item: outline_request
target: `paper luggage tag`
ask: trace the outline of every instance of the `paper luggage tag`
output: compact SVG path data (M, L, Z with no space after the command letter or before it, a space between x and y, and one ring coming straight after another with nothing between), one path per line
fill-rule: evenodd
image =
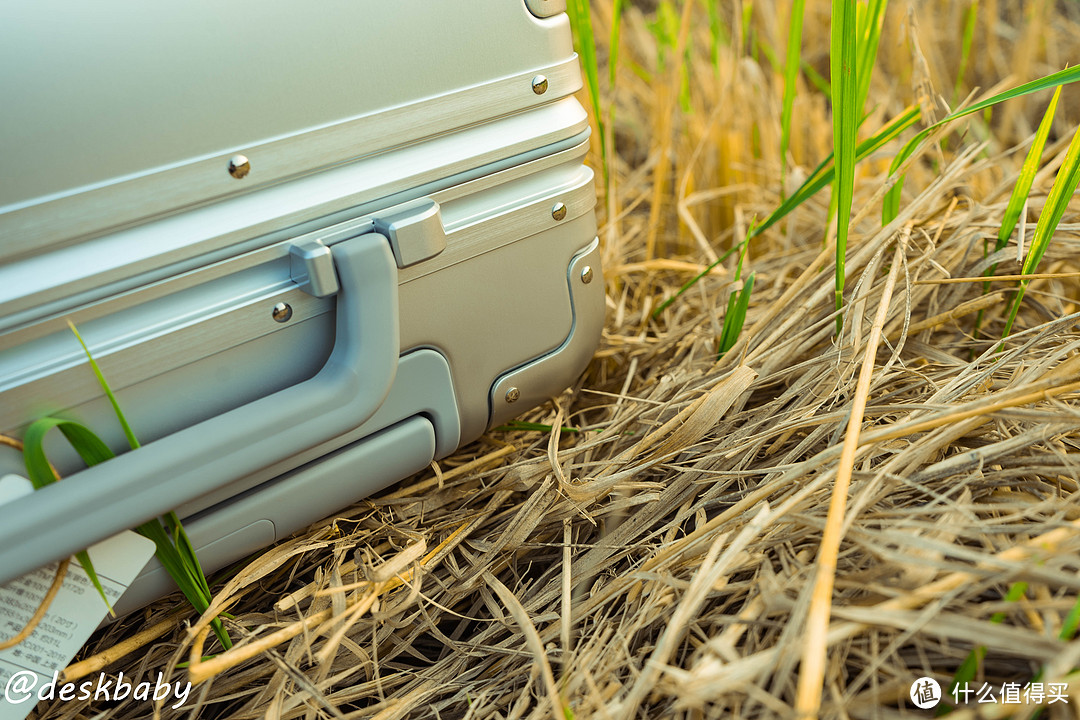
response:
M83 688L79 683L63 684L57 680L60 671L67 666L108 612L98 593L77 561L72 559L60 590L54 598L45 616L30 636L16 646L0 652L0 720L23 720L41 699L72 701L91 698L91 693L81 697ZM155 547L152 541L132 531L126 531L90 547L89 554L110 604L114 604L154 554ZM0 641L8 640L20 632L36 611L53 582L58 563L53 563L0 586ZM34 488L29 481L16 475L0 476L0 505L32 493ZM90 693L97 689L91 682Z

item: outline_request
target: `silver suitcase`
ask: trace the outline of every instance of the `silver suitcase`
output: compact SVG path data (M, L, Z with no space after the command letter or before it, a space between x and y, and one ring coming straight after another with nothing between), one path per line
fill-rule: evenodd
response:
M0 305L0 432L18 437L35 417L61 411L94 428L119 453L125 439L66 320L77 324L144 446L87 470L58 434L47 447L64 480L0 507L0 584L170 510L177 509L208 573L419 470L565 388L584 369L598 341L604 312L591 171L583 165L588 141L587 116L573 95L582 85L567 20L557 0L479 0L470 4L341 0L310 10L290 3L243 0L155 5L110 0L53 11L48 3L13 0L0 9L0 94ZM171 579L152 561L117 609L130 609L171 590ZM0 448L0 472L22 472L18 453Z

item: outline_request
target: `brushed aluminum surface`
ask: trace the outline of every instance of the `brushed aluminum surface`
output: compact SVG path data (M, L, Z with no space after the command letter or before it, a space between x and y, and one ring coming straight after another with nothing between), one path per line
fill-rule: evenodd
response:
M572 94L581 84L565 15L538 20L519 2L488 0L464 14L459 4L418 0L328 0L314 9L282 0L197 0L171 5L109 0L77 5L59 0L10 0L0 5L0 67L0 92L5 109L0 115L0 151L5 170L0 175L0 236L6 253L36 252L44 245L65 243L182 207L235 194L517 112ZM226 171L230 158L240 152L250 161L251 175L239 183ZM541 99L530 90L530 80L538 71L547 75L553 88ZM244 28L245 43L235 42L235 28Z

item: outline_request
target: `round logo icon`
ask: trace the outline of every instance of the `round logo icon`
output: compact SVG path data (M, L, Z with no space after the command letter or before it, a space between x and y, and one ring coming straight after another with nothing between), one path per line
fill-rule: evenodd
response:
M918 707L922 709L928 709L937 706L942 699L941 688L938 682L932 678L928 677L921 677L912 684L910 691L910 697L912 702Z

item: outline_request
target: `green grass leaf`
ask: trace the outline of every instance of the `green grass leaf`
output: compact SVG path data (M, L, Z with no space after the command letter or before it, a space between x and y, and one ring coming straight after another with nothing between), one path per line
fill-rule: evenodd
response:
M852 0L833 0L830 49L833 125L833 144L836 161L837 230L835 280L835 301L837 310L842 309L847 239L849 235L854 186L854 172L859 121L857 68L857 20L856 3ZM837 316L837 332L841 330L842 318Z
M23 437L24 461L29 479L35 489L39 489L58 480L44 452L44 440L48 432L54 428L59 428L86 464L90 466L111 459L114 455L105 443L87 428L73 421L52 417L44 417L32 423ZM107 608L110 616L115 614L86 549L74 554Z
M719 72L720 47L730 45L730 38L720 13L719 3L710 1L707 5L709 16L710 37L711 41L710 52L710 58L715 73ZM616 0L617 5L621 5L624 0Z
M958 100L964 77L968 68L978 16L978 0L973 0L965 12L965 23L962 36L961 57L954 88L953 99L954 105Z
M733 291L729 297L718 347L718 360L735 345L738 340L744 325L755 276L752 272L740 291ZM744 240L740 245L740 251L734 274L734 282L741 280L743 266L751 237L753 236L757 221L756 215L751 221Z
M729 297L728 307L725 316L718 349L718 359L728 352L737 342L743 328L748 307L754 284L755 274L751 272L740 291L733 291Z
M933 131L958 119L984 110L1008 100L1028 95L1046 89L1063 86L1080 80L1080 65L1059 71L1003 92L952 113L942 120L924 129L907 142L890 166L890 175L896 175L900 166L909 159ZM905 175L898 175L895 183L886 196L883 212L883 225L890 223L898 214L899 206Z
M1080 598L1079 596L1063 623L1059 636L1060 640L1068 641L1072 640L1080 623Z
M129 445L133 449L141 447L130 425L121 410L115 395L106 381L100 368L74 324L69 319L68 326L80 344L99 383L106 395L122 428Z
M1080 126L1074 135L1039 218L1036 227L1030 248L1022 266L1022 274L1031 274L1035 272L1050 243L1057 228L1080 182ZM1029 281L1020 281L1018 291L1013 300L1003 334L1003 340L1010 333Z
M208 608L212 597L209 586L194 549L177 515L171 512L166 515L166 521L173 531L172 537L160 521L155 519L142 524L136 530L155 543L157 557L187 599L200 614ZM115 456L110 449L88 429L77 423L65 423L59 426L88 466ZM100 386L108 399L131 449L136 451L140 444L123 412L115 395L99 366L74 324L69 321L68 325L80 344ZM212 627L225 649L231 648L231 641L219 619L212 621ZM86 455L80 446L97 451L97 456ZM72 433L79 437L73 439Z
M159 561L173 579L184 596L196 611L201 615L208 608L212 597L206 580L185 534L181 536L187 548L181 550L177 543L159 520L155 519L138 526L137 531L155 543L157 557ZM220 620L215 618L211 623L211 627L225 649L231 648L232 643ZM176 517L172 512L166 517Z
M96 465L115 456L103 441L88 429L76 422L56 417L44 417L32 422L23 437L24 457L29 478L35 489L39 489L58 480L47 460L43 446L45 437L50 429L60 428L76 451L88 466Z
M1027 155L1005 211L993 252L998 252L1005 247L1017 224L1021 213L1030 194L1031 187L1041 161L1043 151L1052 123L1062 88L1059 85L1056 89L1050 104L1045 112ZM980 310L975 319L973 336L978 338L984 312ZM993 276L998 268L996 263L986 269L983 274L988 277ZM990 282L983 284L982 291L984 295L990 290Z
M609 44L608 48L609 52L608 59L609 83L612 90L616 85L616 71L618 67L618 60L619 42L622 16L624 11L625 0L614 0L612 20L612 25L609 38Z
M599 82L599 71L595 37L593 31L588 0L567 0L567 11L575 41L576 48L582 59L583 70L589 91L590 99L600 137L601 156L605 189L609 187L610 177L605 136L605 128L600 105Z
M752 28L753 13L754 9L752 0L743 0L742 7L741 30L741 39L742 45L745 49L750 43L750 39Z
M806 60L802 60L800 64L803 72L814 87L825 96L831 96L831 83L825 78Z
M883 26L887 0L870 0L859 18L858 27L856 76L857 80L857 92L856 109L861 112L867 99Z
M793 0L790 19L784 70L784 89L781 118L781 146L780 150L781 166L781 199L786 198L785 182L788 150L790 140L791 118L801 57L802 34L805 0Z
M1044 115L1022 167L1015 187L1008 203L998 234L994 250L999 251L1005 247L1018 222L1021 211L1028 198L1037 171L1041 161L1043 150L1049 134L1062 89L1058 86ZM993 275L993 268L987 270L987 274Z

